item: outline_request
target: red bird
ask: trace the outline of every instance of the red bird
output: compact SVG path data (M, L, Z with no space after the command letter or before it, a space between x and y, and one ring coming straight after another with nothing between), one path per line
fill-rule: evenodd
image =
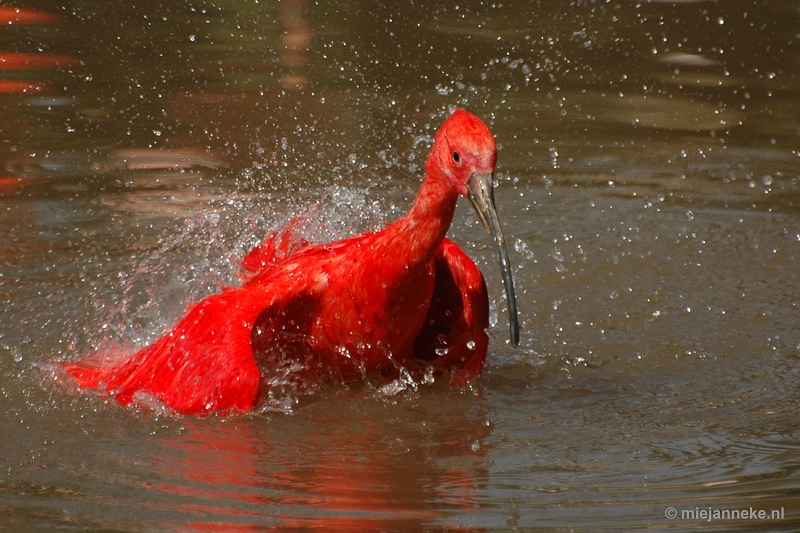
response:
M291 227L278 241L274 233L245 257L242 265L252 275L240 288L231 288L202 300L163 337L121 362L96 363L90 360L63 365L82 387L99 388L124 405L154 397L177 412L187 414L250 410L275 387L288 381L302 385L330 381L347 382L375 374L397 377L403 368L416 375L430 369L448 376L459 387L482 373L488 346L488 298L483 275L473 261L454 243L445 238L459 196L468 197L492 240L501 264L508 305L512 342L517 346L519 338L516 303L508 255L493 198L493 174L496 161L496 144L487 124L468 112L456 110L439 129L425 167L425 177L415 202L407 214L384 229L334 243L289 247Z

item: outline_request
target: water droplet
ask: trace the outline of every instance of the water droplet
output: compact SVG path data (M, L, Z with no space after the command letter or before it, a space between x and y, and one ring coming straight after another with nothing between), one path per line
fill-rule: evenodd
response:
M619 296L619 292L616 290L612 290L611 292L610 290L609 297L611 299L615 299Z
M407 389L409 385L401 379L397 379L388 384L385 385L378 389L378 392L387 396L393 396Z
M467 349L471 351L475 350L476 346L476 343L473 341L471 340L466 343L466 345Z
M472 443L471 448L473 452L477 452L480 450L481 446L479 442L477 441L476 441Z
M534 259L534 253L529 247L527 243L521 239L516 239L514 246L515 250L526 260L530 260Z

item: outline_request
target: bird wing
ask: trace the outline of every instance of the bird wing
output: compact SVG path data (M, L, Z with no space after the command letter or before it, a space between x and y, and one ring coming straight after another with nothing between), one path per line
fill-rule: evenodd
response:
M280 232L271 232L263 241L252 248L243 258L240 265L243 271L241 277L243 281L248 282L279 264L284 259L298 251L311 245L298 230L298 226L304 221L303 217L297 216Z
M84 387L102 388L125 406L133 401L146 402L150 396L183 414L208 413L214 411L251 410L260 397L261 375L253 350L254 327L262 315L280 315L269 311L288 308L298 301L310 301L314 286L305 280L294 282L250 284L207 297L196 305L167 333L120 364L96 367L89 362L67 363L64 368Z
M433 294L424 327L415 340L414 354L416 359L426 361L436 369L449 373L455 384L462 386L479 375L483 369L488 346L488 295L483 275L477 266L458 245L445 238L434 257L435 279Z

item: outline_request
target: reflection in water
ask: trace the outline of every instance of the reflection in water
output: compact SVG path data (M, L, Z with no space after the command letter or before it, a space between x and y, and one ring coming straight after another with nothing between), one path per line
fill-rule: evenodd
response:
M30 81L16 80L0 80L0 93L11 94L45 94L51 92L52 88L44 84Z
M281 22L286 31L280 38L281 45L279 55L279 64L287 68L289 72L283 75L280 84L287 89L302 89L308 81L308 76L300 73L307 65L307 53L311 43L312 32L303 12L305 0L288 0L280 3L281 11Z
M59 21L60 17L54 14L44 11L33 9L9 7L0 7L0 25L6 26L15 25L47 24Z
M799 14L796 2L707 1L513 2L403 3L349 2L93 2L77 0L43 10L0 7L0 54L12 68L0 69L0 352L0 433L0 525L12 530L326 529L425 530L483 526L492 530L551 528L635 530L788 531L798 530L800 373L798 314L800 277ZM503 206L523 322L522 349L512 350L503 341L503 301L492 301L492 324L501 324L475 394L462 397L432 385L377 399L331 390L286 414L232 420L152 419L153 413L117 410L98 399L52 388L33 365L54 357L73 358L107 341L139 346L150 340L141 333L166 328L193 301L237 279L232 266L250 246L297 215L312 212L322 238L337 239L396 218L416 190L433 129L455 103L488 120L501 146L496 193ZM785 521L696 523L667 520L664 509L700 506L786 508ZM502 295L481 230L461 207L450 233L484 269L490 294Z
M266 525L302 530L353 531L419 530L437 523L450 523L448 509L469 509L477 505L476 493L485 473L480 443L490 434L488 426L458 410L469 404L454 402L452 413L418 411L418 415L395 423L390 434L383 415L392 413L379 397L356 399L325 398L326 404L308 408L313 411L287 423L286 419L226 421L186 421L184 433L161 441L162 449L152 451L156 458L153 469L163 481L152 487L171 496L155 498L161 503L151 504L161 508L174 506L197 517L184 526L187 531L214 528L258 529ZM343 416L351 421L341 424Z
M51 70L71 67L81 63L77 58L67 55L51 54L40 51L32 53L5 51L0 49L0 71L32 71ZM46 12L31 9L9 8L0 8L0 26L49 24L59 21L60 17ZM0 94L45 94L52 92L52 87L46 84L22 78L24 79L0 79Z
M6 171L29 178L44 177L55 178L62 177L85 177L89 175L98 175L119 174L126 171L143 172L140 176L145 176L145 172L160 171L170 171L182 172L194 170L215 169L222 167L222 162L200 150L191 148L184 149L162 150L144 148L117 150L105 155L96 151L90 155L85 153L52 151L41 154L11 158L6 162Z
M45 70L69 67L81 63L78 59L73 57L64 55L27 53L0 53L0 70Z

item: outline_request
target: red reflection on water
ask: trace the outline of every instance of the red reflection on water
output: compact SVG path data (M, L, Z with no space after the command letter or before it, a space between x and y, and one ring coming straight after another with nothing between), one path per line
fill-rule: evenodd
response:
M0 52L0 70L49 70L80 63L77 59L69 56L52 54ZM0 7L0 25L53 23L62 20L58 16L40 10L5 7ZM25 80L0 80L0 94L40 94L49 93L52 89L48 85L33 81Z
M325 420L298 422L303 429L292 428L292 419L280 421L280 429L270 424L257 431L254 420L216 425L213 420L198 421L187 419L186 433L163 442L165 447L153 469L169 482L154 486L172 497L157 498L159 509L171 508L201 517L185 525L189 531L246 530L260 530L267 526L301 530L310 529L338 532L384 531L399 528L411 530L427 528L447 519L448 512L476 507L476 473L482 472L483 452L471 448L472 439L485 437L489 428L464 418L462 427L449 425L431 433L410 423L393 435L379 417L347 423L343 417L324 414Z
M78 59L67 55L48 54L40 53L16 53L0 52L0 70L46 70L75 65L81 63Z
M7 94L43 94L51 92L51 87L41 83L29 81L7 80L0 80L0 93Z
M0 195L6 190L11 188L15 188L21 184L23 180L14 176L0 176Z
M5 25L12 25L17 24L24 25L53 23L62 19L58 16L48 12L32 9L8 7L0 7L0 24Z

